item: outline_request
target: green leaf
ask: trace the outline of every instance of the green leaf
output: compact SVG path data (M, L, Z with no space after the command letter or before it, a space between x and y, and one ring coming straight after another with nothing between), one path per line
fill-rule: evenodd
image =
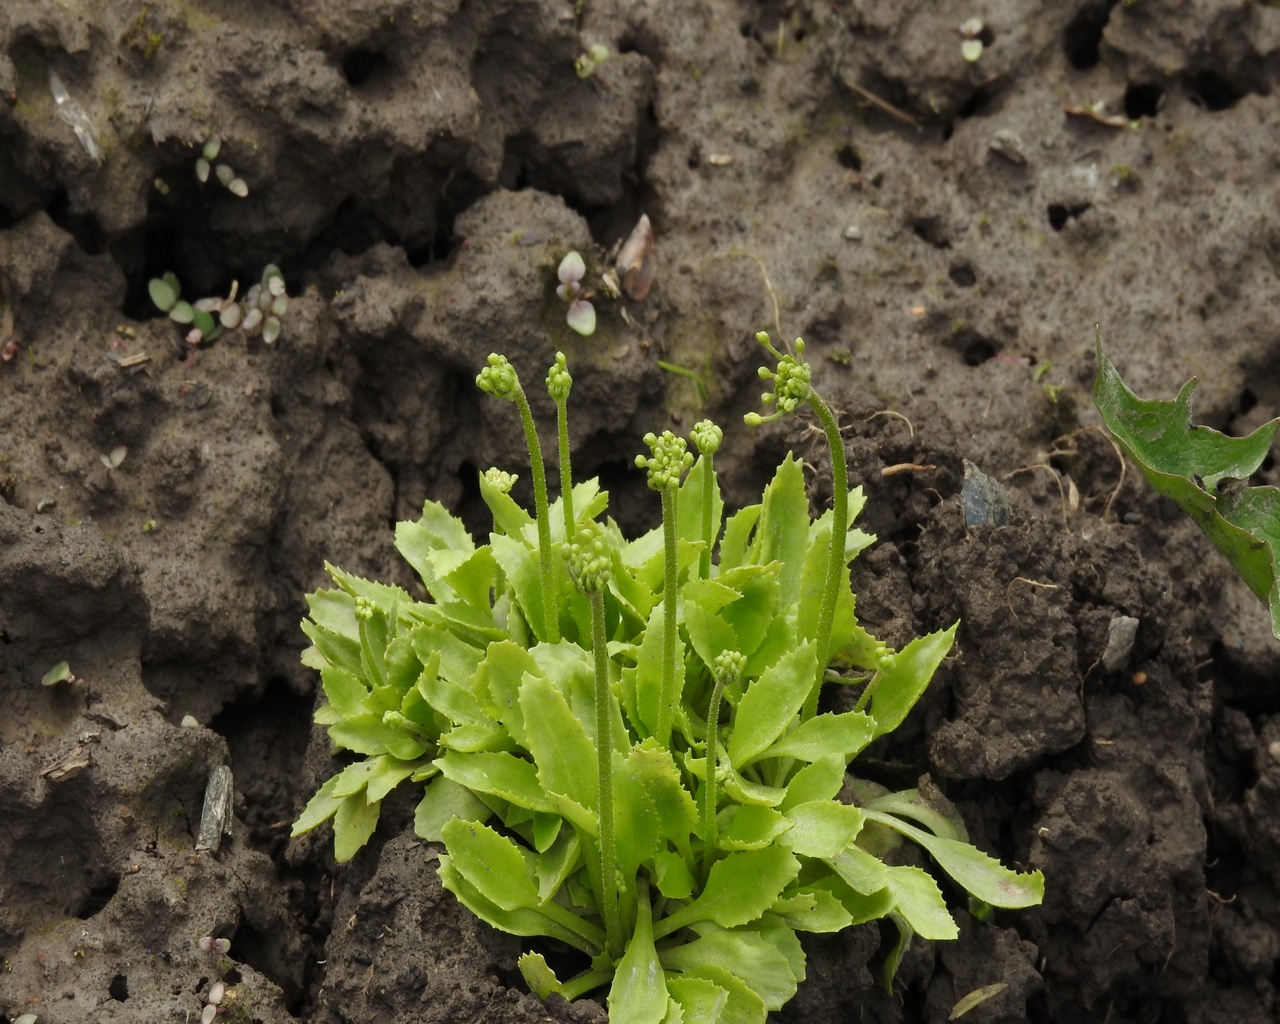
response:
M540 571L537 551L529 547L523 542L504 535L493 535L490 542L490 548L497 563L504 574L515 600L528 624L539 639L547 639L543 616Z
M890 827L911 839L927 850L942 869L972 895L994 906L1005 908L1022 908L1040 904L1044 895L1044 878L1039 870L1021 873L1006 868L993 858L967 843L935 836L892 815L874 811L865 811L866 818Z
M830 754L802 767L788 783L785 797L777 807L784 812L802 803L815 800L833 800L839 792L845 779L846 761L842 755Z
M456 868L452 856L444 855L440 858L438 873L442 883L475 915L494 927L513 935L550 937L569 944L590 956L596 956L606 940L603 931L552 901L542 905L538 909L522 908L506 911L490 900Z
M755 805L732 805L720 814L717 848L729 850L761 850L778 840L791 826L791 822L771 807ZM790 846L789 842L781 841L781 845Z
M528 734L529 747L537 766L539 780L545 792L566 796L579 805L592 811L597 808L597 769L594 745L583 729L582 723L574 716L561 692L550 681L527 674L520 688L519 700Z
M475 552L474 542L464 524L438 502L428 500L424 504L422 515L416 522L399 522L395 530L395 544L398 551L418 574L427 590L436 602L445 602L455 598L455 589L445 581L447 576L467 561Z
M489 644L477 681L479 691L487 696L487 701L482 697L485 711L503 724L515 742L527 749L529 745L519 701L519 687L526 673L541 674L537 664L526 649L508 640Z
M799 597L801 575L808 546L809 520L809 505L801 466L789 451L764 493L763 508L755 539L756 556L752 561L762 565L776 560L783 565L780 581L780 602L785 607L795 604Z
M1173 401L1141 400L1126 386L1097 339L1099 371L1093 398L1108 428L1154 490L1172 499L1190 516L1231 563L1257 597L1269 605L1274 635L1280 639L1280 576L1277 572L1276 552L1280 547L1280 490L1273 487L1248 487L1235 483L1251 476L1266 459L1280 423L1274 419L1242 438L1232 438L1208 427L1191 424L1191 397L1197 382L1195 377L1185 383Z
M717 965L706 964L673 978L669 982L672 992L677 991L677 984L703 980L711 983L725 995L723 1004L718 1006L718 1013L710 1020L717 1024L765 1024L767 1012L763 999L750 985L731 970Z
M339 783L341 775L337 774L326 780L312 796L297 820L293 824L290 836L296 838L313 830L334 815L345 798L335 796L334 791Z
M403 760L415 760L427 751L426 744L397 726L384 723L381 715L366 713L345 718L329 727L329 737L337 747L368 755L390 753Z
M653 877L660 893L667 899L683 900L692 896L695 886L695 879L685 859L673 851L661 850L654 857Z
M517 963L526 983L534 994L545 1001L552 993L564 996L563 987L541 953L528 950L519 957Z
M721 572L746 564L749 559L754 530L762 513L762 506L758 504L745 507L730 517L725 527L719 550L719 564Z
M806 886L792 891L777 902L771 912L779 914L787 925L795 930L824 933L832 933L840 931L854 923L853 915L829 889L813 886Z
M673 975L666 981L670 1000L682 1009L683 1024L717 1024L724 1019L722 1015L729 1000L729 993L725 988L708 979L686 975Z
M380 811L380 803L368 801L364 793L359 793L343 800L334 817L334 839L335 859L340 863L347 863L362 848L376 829Z
M791 757L808 762L817 761L829 755L839 755L846 764L866 747L876 735L876 721L867 715L857 711L838 714L824 713L811 718L773 744L764 754L768 757Z
M676 910L655 925L655 937L659 938L697 921L706 920L724 927L736 927L757 919L769 909L785 887L793 881L799 869L799 862L791 852L779 846L772 846L762 850L731 853L713 863L704 890L695 900Z
M792 827L778 840L781 844L790 847L796 854L816 858L827 858L836 856L852 842L862 828L864 817L858 808L828 799L811 801L797 805L786 812L786 817Z
M787 957L765 938L753 930L714 930L688 943L665 950L661 955L662 965L669 970L697 972L706 967L720 968L737 976L759 996L766 1010L779 1010L797 991L797 981Z
M893 866L888 868L888 888L894 899L894 907L920 936L932 940L950 940L958 937L958 928L947 909L937 884L931 876L922 869L909 866Z
M509 838L480 823L455 818L444 826L442 833L444 842L456 869L491 902L501 909L509 911L536 906L540 903L532 853L518 846Z
M697 811L692 797L682 784L679 771L669 751L658 746L656 740L648 739L628 751L624 758L615 756L614 769L615 819L627 826L616 830L618 870L623 877L633 877L639 866L667 849L668 843L674 844L683 855L691 857L691 835L696 825Z
M168 312L170 319L177 323L185 325L193 323L195 311L191 304L183 300L178 300Z
M509 753L491 752L461 753L448 749L436 762L444 777L476 794L486 794L534 811L547 811L551 809L539 781L537 768L530 762Z
M172 310L179 297L179 291L166 279L151 279L148 284L150 298L155 306L162 312L167 313Z
M679 537L691 543L699 543L703 540L702 527L703 503L702 499L703 477L708 461L705 457L699 457L686 475L680 487L677 509ZM723 505L717 472L712 471L712 545L718 536L723 518Z
M900 651L883 657L871 702L870 712L876 723L875 735L880 736L893 731L901 724L926 688L936 669L953 645L958 622L948 629L914 639Z
M814 646L812 642L804 642L786 654L775 664L747 686L736 711L727 754L735 768L741 769L764 753L777 739L799 711L813 683Z
M609 1020L615 1024L661 1024L667 1014L668 994L664 975L654 943L650 905L647 892L643 887L637 899L635 929L618 964L608 998Z
M483 823L491 817L492 811L468 789L443 776L428 781L422 798L415 809L414 828L415 835L432 842L443 842L443 827L454 818Z

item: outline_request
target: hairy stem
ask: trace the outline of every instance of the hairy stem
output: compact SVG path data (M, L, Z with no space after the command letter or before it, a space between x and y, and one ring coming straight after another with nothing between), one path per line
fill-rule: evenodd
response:
M718 719L725 682L717 679L710 701L707 724L706 753L706 784L703 811L703 836L704 842L702 872L702 879L704 886L714 861L718 836L716 774L718 759Z
M713 460L711 455L704 455L701 503L702 507L701 534L704 546L699 558L699 578L710 579L711 558L713 539Z
M669 748L675 705L678 699L675 665L678 625L676 619L677 589L678 584L677 509L678 489L673 487L664 487L661 492L664 545L664 575L663 598L664 615L662 684L655 737L663 747Z
M536 428L528 401L521 386L516 383L513 397L519 410L529 452L535 497L535 507L539 541L539 557L544 626L549 643L557 643L560 639L558 608L549 516L545 469Z
M818 658L814 683L802 709L802 722L816 715L821 686L831 657L831 636L835 613L845 562L846 535L848 530L848 476L844 446L836 418L827 405L815 391L809 391L808 400L823 427L831 455L833 476L833 511L829 551L815 638Z
M592 645L595 668L595 699L598 788L599 840L601 861L600 902L605 924L607 947L611 956L622 956L624 945L619 911L616 863L616 842L613 804L611 714L604 594L600 589L587 592L592 622Z
M571 463L569 439L567 424L567 402L558 400L556 404L559 445L559 473L566 540L573 541L575 534L575 519L573 507Z

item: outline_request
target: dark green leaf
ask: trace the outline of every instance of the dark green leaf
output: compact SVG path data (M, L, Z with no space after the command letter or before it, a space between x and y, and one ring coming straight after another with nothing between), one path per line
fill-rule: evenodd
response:
M1198 524L1216 547L1228 558L1256 596L1269 605L1274 635L1280 639L1280 578L1276 564L1276 552L1280 547L1280 490L1273 487L1247 487L1233 482L1248 479L1265 461L1280 424L1280 420L1271 420L1243 438L1230 437L1208 427L1191 424L1190 401L1197 379L1188 380L1173 401L1141 400L1126 385L1103 351L1100 337L1097 344L1099 371L1093 398L1108 428L1154 489L1175 501Z

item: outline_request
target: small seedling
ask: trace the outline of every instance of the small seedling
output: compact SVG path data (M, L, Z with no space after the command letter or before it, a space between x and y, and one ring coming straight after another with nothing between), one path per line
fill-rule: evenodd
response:
M282 328L281 318L286 314L289 305L284 278L279 268L272 263L264 269L260 282L252 286L242 300L237 301L238 283L233 281L227 297L208 297L189 303L181 300L181 286L176 276L171 271L149 282L149 292L154 305L177 323L192 326L185 337L187 344L193 347L215 340L226 330L240 329L247 334L261 333L264 342L271 345L279 338Z
M959 28L962 39L961 46L961 54L966 62L975 63L980 59L984 51L984 32L988 35L984 21L978 17L968 18Z
M122 463L127 455L128 450L126 446L117 446L108 454L100 454L100 459L103 464L109 471L118 468Z
M555 291L558 297L569 304L567 319L568 326L581 335L590 336L596 329L596 312L591 302L592 293L583 287L582 281L586 271L585 261L578 251L571 251L562 260L556 273L560 282Z
M234 195L240 198L248 197L248 187L242 178L238 177L232 168L224 163L214 163L221 150L221 139L213 139L205 142L200 156L195 162L195 174L201 185L208 182L211 166L219 183Z
M52 686L62 682L70 683L75 681L75 677L69 667L68 662L63 661L58 663L46 673L42 679L42 686Z
M579 78L587 79L595 74L599 66L607 61L611 55L608 47L597 43L589 47L586 53L579 56L575 61L575 70Z

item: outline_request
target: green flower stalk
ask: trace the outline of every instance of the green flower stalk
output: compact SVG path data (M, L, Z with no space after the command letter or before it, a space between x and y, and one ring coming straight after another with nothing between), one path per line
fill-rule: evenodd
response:
M843 442L834 414L811 386L811 366L803 360L804 342L798 337L795 342L796 356L783 355L772 345L767 332L759 332L755 337L778 361L775 371L760 366L759 377L774 383L773 391L762 394L762 403L774 405L776 411L768 416L748 412L744 418L747 425L757 425L774 420L793 411L803 402L807 402L822 425L831 455L833 476L833 512L829 553L815 638L818 656L814 685L802 708L802 721L806 721L816 714L820 689L830 657L831 634L845 557L845 545L848 528L848 474Z
M714 860L718 836L717 815L718 722L721 701L724 689L737 683L746 664L746 657L737 651L724 651L714 659L711 668L715 683L710 702L707 721L706 756L706 784L703 808L703 831L704 843L702 871L704 885L708 877Z
M610 693L604 596L611 570L611 556L606 536L597 522L583 522L576 539L564 545L565 560L570 576L579 590L587 597L591 613L592 639L595 673L595 702L601 892L597 894L605 924L608 952L615 958L622 955L624 944L619 910L616 862L616 841L613 805L612 752Z
M554 566L553 560L545 472L538 436L529 405L515 370L505 356L490 353L487 366L476 377L477 386L487 394L515 403L519 411L528 447L535 494L535 506L539 540L539 557L544 626L549 641L554 644L560 640Z
M695 424L691 432L691 437L700 454L707 461L703 475L701 501L702 506L701 533L704 544L699 563L699 577L705 579L710 577L711 554L714 541L713 532L713 492L714 486L713 457L723 440L723 432L721 428L708 419Z
M557 352L555 362L549 370L546 379L546 387L556 406L559 450L559 470L564 517L565 537L570 541L574 539L575 525L572 497L572 482L569 439L567 425L567 401L573 382L566 365L566 358L562 352Z
M663 587L664 617L662 688L655 737L662 746L669 747L675 705L679 699L675 674L677 629L676 602L678 582L677 501L681 477L694 461L685 440L667 430L659 437L650 432L643 439L651 451L651 456L637 455L635 461L636 466L647 470L649 487L661 494L664 541L664 583Z

